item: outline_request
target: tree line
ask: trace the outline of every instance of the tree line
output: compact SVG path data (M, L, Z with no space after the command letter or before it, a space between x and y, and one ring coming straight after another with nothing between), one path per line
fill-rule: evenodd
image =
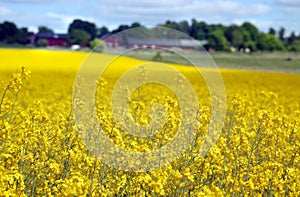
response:
M300 51L300 34L297 35L293 32L286 36L286 30L282 26L277 32L274 28L270 28L268 32L266 33L259 31L256 26L249 22L245 22L241 25L231 25L227 26L220 24L208 24L203 21L198 21L194 18L189 22L185 20L178 22L169 20L164 23L158 25L161 26L166 27L180 31L198 40L206 40L207 42L206 48L210 48L219 51L229 51L233 49L238 50L249 48L247 49L251 51ZM76 19L68 26L67 39L71 44L79 44L81 45L88 42L96 44L96 40L109 33L113 34L132 28L144 26L139 23L135 22L130 25L122 24L110 32L106 26L98 27L92 22ZM11 44L16 44L26 45L30 43L29 35L31 34L26 27L18 28L13 22L5 21L0 24L0 43ZM43 33L55 33L51 29L45 26L40 26L38 29L38 34Z

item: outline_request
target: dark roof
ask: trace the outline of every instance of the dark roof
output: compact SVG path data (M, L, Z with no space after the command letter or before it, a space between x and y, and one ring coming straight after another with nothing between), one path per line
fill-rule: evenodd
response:
M131 44L136 45L156 45L160 46L177 47L199 47L199 44L203 45L207 43L207 41L200 41L189 39L151 39L144 39L128 38L128 42Z
M59 37L57 38L67 38L67 34L55 34Z
M46 33L39 33L37 34L37 38L65 38L63 39L67 38L67 34L59 34L48 32Z
M113 35L115 34L108 33L101 37L102 40L107 40L111 37L112 38L119 39L122 43L126 43L130 45L145 45L150 46L152 45L170 47L188 47L197 48L201 45L204 45L208 43L206 40L201 40L185 39L181 38L183 39L177 38L179 39L155 38L135 38L127 36L125 37L120 37L117 35Z

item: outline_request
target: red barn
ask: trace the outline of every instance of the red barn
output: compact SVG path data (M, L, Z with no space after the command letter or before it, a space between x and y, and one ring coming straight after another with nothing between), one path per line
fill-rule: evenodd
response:
M134 48L155 49L168 48L179 48L185 50L190 50L197 49L204 50L200 46L206 45L208 42L205 40L200 41L200 40L185 39L181 39L151 38L132 38L129 36L121 36L118 34L115 35L111 34L107 34L99 38L105 41L107 47L115 48L119 47Z
M122 45L122 41L116 36L112 34L109 33L99 38L102 40L104 40L105 44L106 42L107 47L109 47L116 48L121 46Z
M35 42L36 42L41 39L47 40L47 46L50 47L68 47L72 45L67 41L67 34L63 34L47 33L38 33L36 36Z

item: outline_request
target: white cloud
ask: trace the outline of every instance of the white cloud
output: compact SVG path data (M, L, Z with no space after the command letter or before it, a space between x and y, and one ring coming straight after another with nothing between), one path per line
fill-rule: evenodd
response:
M13 15L13 11L5 7L0 7L0 19L5 17Z
M11 1L0 0L0 2L7 2L4 4L0 5L0 22L4 20L9 20L14 22L20 26L27 26L33 29L40 25L45 25L59 32L66 32L69 24L75 19L78 18L96 23L98 27L104 25L112 29L117 27L121 24L129 24L136 21L146 25L152 26L163 23L167 20L176 20L174 21L189 20L193 18L210 23L220 23L226 25L241 22L248 21L252 22L262 30L267 31L269 27L274 27L281 26L298 31L300 30L299 24L299 0L268 0L263 3L257 0L253 1L221 0L171 0L161 0L157 1L149 0L91 0L87 1L81 0L9 0ZM65 7L69 9L62 9Z
M57 21L62 27L66 27L64 31L66 31L66 29L71 22L75 19L80 19L82 20L91 22L96 24L96 25L100 23L100 21L92 17L89 17L77 15L67 15L59 14L51 12L47 13L46 13L45 17L49 20L54 22L55 20L55 24Z
M263 4L251 4L247 5L234 1L227 0L225 1L185 1L181 0L169 1L164 0L158 1L138 1L136 0L130 1L131 3L127 4L127 1L117 1L120 3L116 3L116 0L112 0L108 1L102 1L101 8L101 12L109 13L115 17L119 16L120 18L125 17L127 18L139 15L142 17L146 16L151 15L151 17L156 17L162 15L178 17L181 16L191 16L204 15L210 16L221 15L236 16L249 15L254 16L268 13L272 9L268 6Z
M298 0L276 0L277 4L278 2L279 8L280 9L281 9L285 11L285 13L292 14L298 14L299 16L300 10L300 1Z
M270 13L272 9L266 5L257 3L255 4L246 4L235 1L229 0L222 1L218 0L210 1L202 1L182 0L168 1L164 0L158 1L140 1L134 0L127 4L127 1L117 1L120 3L116 3L117 0L111 0L109 1L102 1L100 8L94 8L94 13L101 13L101 17L107 21L112 22L117 21L118 23L128 21L138 21L152 25L165 22L165 20L182 20L184 19L189 20L192 18L201 19L206 21L222 23L225 21L231 21L236 18L243 17L254 17L264 15Z
M0 2L9 3L22 3L27 4L27 3L29 4L44 3L62 2L64 1L67 2L82 2L85 0L59 0L61 1L57 0L8 0L10 1L6 0L0 0Z
M300 1L298 0L276 0L278 3L286 5L300 6Z
M60 14L52 12L48 12L42 15L24 12L16 12L4 7L0 7L0 22L7 20L7 21L11 21L18 25L18 27L28 27L30 31L35 31L36 33L38 25L39 26L46 26L54 30L59 33L65 33L67 30L69 24L75 19L79 19L86 20L98 24L101 22L100 21L94 18L80 15L68 15Z
M116 0L97 0L102 4L104 4L108 6L114 6L118 7L122 6L131 7L131 6L138 7L147 7L145 8L153 7L170 6L179 5L183 5L188 4L186 3L190 1L184 0L171 0L173 1L167 0L161 0L157 1L151 0L122 0L124 1Z
M259 20L253 19L249 20L245 19L234 19L233 22L234 24L241 25L246 21L247 21L253 24L259 29L264 32L268 32L269 28L272 27L276 27L278 25L275 21L265 20Z

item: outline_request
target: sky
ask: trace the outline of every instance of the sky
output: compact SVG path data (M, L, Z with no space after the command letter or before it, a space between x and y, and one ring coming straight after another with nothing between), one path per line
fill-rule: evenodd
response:
M52 29L58 33L63 33L67 32L68 26L74 19L80 19L89 21L95 23L98 27L105 26L111 30L118 27L121 24L130 24L134 22L139 22L146 26L154 26L165 22L166 20L179 21L186 20L190 22L192 17L198 21L204 21L209 24L219 24L228 25L235 24L239 25L246 21L250 22L257 26L261 32L267 32L271 26L277 31L283 26L286 30L286 34L290 34L293 30L298 35L300 32L300 0L238 0L157 0L61 0L0 0L0 22L9 21L13 22L19 27L28 27L30 31L37 31L38 26L44 25Z

